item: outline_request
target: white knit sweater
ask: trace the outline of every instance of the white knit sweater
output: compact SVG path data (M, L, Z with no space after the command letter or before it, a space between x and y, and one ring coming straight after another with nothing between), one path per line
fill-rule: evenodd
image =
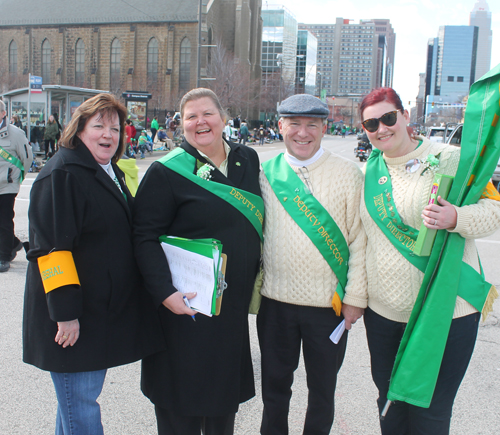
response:
M331 307L331 302L338 280L326 261L311 241L285 210L276 196L263 172L261 172L260 181L265 206L264 245L263 257L264 263L264 280L261 292L263 296L290 304L318 307ZM359 205L363 177L359 168L353 163L325 150L323 155L315 162L308 166L309 180L315 197L331 215L342 232L350 251L347 289L351 289L355 293L366 293L367 278L364 265L365 261L366 237L362 227L359 212ZM298 167L291 166L294 171L302 178Z
M382 316L397 322L408 322L415 301L423 279L424 274L411 264L401 255L368 214L364 200L361 200L361 217L368 238L366 260L368 279L368 291L355 292L351 288L344 299L344 303L363 308L368 306ZM433 180L433 171L428 171L421 176L424 164L412 175L405 170L405 164L412 159L424 159L430 154L436 155L441 152L438 173L455 176L460 157L460 148L430 142L426 138L418 137L424 143L414 151L402 157L396 158L384 158L390 174L393 187L393 199L402 221L418 230L422 222L421 213L427 203ZM457 227L451 232L457 232L466 239L465 249L463 260L479 272L479 264L474 239L490 235L500 227L500 202L484 199L473 205L455 208L457 212ZM461 317L476 312L474 307L458 296L453 318Z

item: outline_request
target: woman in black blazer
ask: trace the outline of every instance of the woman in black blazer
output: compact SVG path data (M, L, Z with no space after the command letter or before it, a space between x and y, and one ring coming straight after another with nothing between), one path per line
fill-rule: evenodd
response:
M225 114L215 94L206 88L191 90L181 101L181 116L185 139L181 146L150 167L140 185L134 207L134 238L137 259L146 284L158 308L165 337L166 350L143 359L142 391L155 405L159 434L197 435L232 434L235 415L240 403L254 396L254 381L248 330L248 308L260 258L259 224L261 229L263 216L258 178L259 164L257 153L251 148L223 141ZM169 266L158 239L162 234L194 239L213 238L220 240L227 258L226 280L228 288L224 291L220 315L211 317L196 313L185 305L181 293L173 286ZM213 192L213 188L222 186L229 192L240 192L246 199L253 198L253 216L257 215L257 208L261 211L261 220L254 225L243 213L224 198ZM179 158L185 158L187 171L193 177L202 166L209 172L204 175L209 181L201 185L176 171L170 163ZM192 298L196 290L186 296Z
M84 102L76 111L61 140L61 148L40 172L31 190L29 214L30 226L30 245L24 309L23 333L24 361L51 373L58 400L56 433L70 433L70 427L80 433L103 434L98 399L107 369L136 361L162 348L156 312L150 297L143 289L133 252L131 207L133 199L125 183L124 174L115 164L124 151L126 109L110 94L100 94Z

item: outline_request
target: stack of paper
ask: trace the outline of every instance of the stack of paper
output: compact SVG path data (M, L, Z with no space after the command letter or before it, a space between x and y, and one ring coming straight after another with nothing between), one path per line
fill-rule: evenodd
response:
M219 283L219 273L222 268L222 245L220 241L213 239L188 239L170 236L161 236L159 239L168 261L174 287L182 293L197 292L196 296L188 301L192 309L208 316L218 314L216 305Z

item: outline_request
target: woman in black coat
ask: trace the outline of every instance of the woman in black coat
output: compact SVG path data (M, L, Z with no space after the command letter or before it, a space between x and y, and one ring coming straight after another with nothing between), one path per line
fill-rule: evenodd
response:
M242 212L209 189L217 183L255 199L255 204L261 201L258 179L259 169L258 156L253 149L223 142L222 135L225 115L215 94L211 90L199 88L191 91L182 98L181 111L185 142L167 157L184 155L191 163L187 170L193 175L201 165L210 165L210 177L206 189L175 171L164 158L152 165L143 179L136 196L134 219L134 238L137 259L147 287L159 309L167 350L143 359L142 378L142 391L155 405L159 434L198 435L232 434L235 415L241 402L248 400L255 395L248 327L248 308L260 258L260 239L258 230ZM173 286L169 266L158 239L162 234L194 239L213 238L220 240L227 258L226 281L228 286L223 295L220 315L211 317L196 313L185 305L181 293ZM263 214L262 206L255 205L254 212L259 208Z
M43 168L32 187L29 212L30 226L30 245L24 309L23 333L24 361L51 372L58 400L56 433L70 433L70 427L80 433L103 434L99 406L96 400L101 391L107 368L133 362L162 348L155 309L150 297L141 286L140 274L133 255L131 206L133 199L126 185L123 173L115 164L124 149L124 125L126 114L125 108L111 95L101 94L88 100L77 109L61 140L61 149Z

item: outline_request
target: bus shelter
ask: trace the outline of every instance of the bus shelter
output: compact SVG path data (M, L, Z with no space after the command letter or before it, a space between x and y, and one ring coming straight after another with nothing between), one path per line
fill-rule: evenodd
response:
M3 99L6 105L7 112L9 117L17 115L25 128L29 140L30 136L31 127L35 126L38 120L40 126L44 126L46 121L51 114L58 114L60 124L64 127L69 121L76 108L86 100L100 93L108 93L108 91L56 85L42 85L42 93L31 92L31 96L28 87L9 91L0 95ZM28 101L30 99L30 115L28 118Z

